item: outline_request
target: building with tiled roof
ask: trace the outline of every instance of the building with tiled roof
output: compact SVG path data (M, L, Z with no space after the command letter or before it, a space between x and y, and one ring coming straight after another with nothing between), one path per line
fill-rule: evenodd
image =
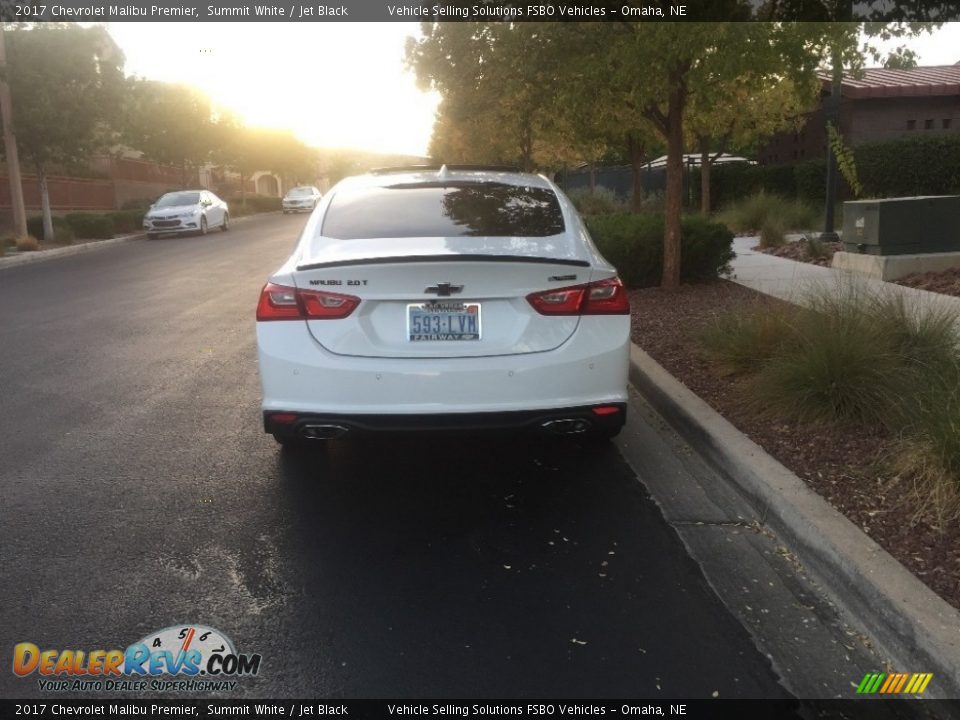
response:
M873 68L865 69L857 76L848 74L843 79L840 108L840 126L845 142L852 146L919 135L931 135L960 132L960 64L899 69ZM830 93L830 79L824 76L820 107L806 115L806 121L801 131L777 134L761 147L759 159L762 164L779 164L799 162L826 157L826 141L824 104Z

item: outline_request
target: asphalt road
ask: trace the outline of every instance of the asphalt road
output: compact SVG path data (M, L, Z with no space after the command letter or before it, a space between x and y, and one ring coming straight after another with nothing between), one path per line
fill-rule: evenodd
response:
M287 255L305 218L269 215L205 237L130 242L100 251L0 272L0 659L0 697L41 697L36 675L21 680L10 671L13 644L30 641L45 649L121 649L156 629L201 622L231 636L240 651L263 656L260 675L241 682L232 697L536 697L675 698L787 696L769 662L718 598L615 445L592 451L578 446L520 440L422 437L336 443L325 453L307 456L283 452L261 431L253 311L262 281Z

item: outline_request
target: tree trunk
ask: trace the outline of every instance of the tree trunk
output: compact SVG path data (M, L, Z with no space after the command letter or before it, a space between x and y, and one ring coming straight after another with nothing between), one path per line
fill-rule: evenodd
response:
M681 216L683 200L683 113L686 98L682 78L671 77L673 89L669 96L667 118L667 152L665 210L665 223L662 287L669 290L678 289L680 282L681 256Z
M632 196L631 207L634 212L641 212L644 194L643 181L642 175L645 157L645 147L631 134L627 134L627 148L630 159L632 179Z
M709 214L711 210L711 180L712 160L710 156L709 143L709 138L699 137L700 151L701 211L705 216Z
M52 216L45 170L41 164L38 164L36 169L39 182L39 188L41 197L42 217L43 239L43 243L51 243L55 240L52 220Z
M246 206L246 197L245 186L246 178L245 174L242 169L240 172L240 191L241 205Z
M0 117L2 117L4 143L8 178L10 190L14 237L22 237L27 235L26 218L19 161L16 141L14 133L10 93L6 78L6 61L4 33L0 24Z
M528 122L524 124L523 137L521 142L522 162L522 171L529 172L533 171L532 150L533 141L532 136L532 125Z

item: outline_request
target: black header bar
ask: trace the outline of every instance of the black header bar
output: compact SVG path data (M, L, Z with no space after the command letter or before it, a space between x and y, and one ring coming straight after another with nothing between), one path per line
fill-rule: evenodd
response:
M126 21L177 22L382 22L440 21L461 22L520 21L654 22L713 21L960 21L960 4L954 0L872 0L868 2L846 2L835 0L626 0L619 2L604 0L531 0L527 2L512 0L447 0L408 2L401 0L251 0L164 0L107 2L103 0L42 0L35 2L0 0L0 19L6 22L122 22Z
M848 720L865 720L913 718L936 718L940 720L960 717L960 700L874 699L852 700L663 700L482 700L468 699L446 700L385 700L217 699L151 700L123 698L105 700L68 699L54 694L40 699L20 700L0 700L0 718L51 718L55 717L200 718L218 717L345 718L419 720L430 718L437 720L515 718L525 720L561 720L671 717L677 720L716 720L762 718L771 720L823 718L844 718Z

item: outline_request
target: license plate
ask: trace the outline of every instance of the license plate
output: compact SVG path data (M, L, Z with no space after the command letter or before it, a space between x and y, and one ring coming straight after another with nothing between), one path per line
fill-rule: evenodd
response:
M430 302L407 305L407 322L408 340L412 342L421 341L462 341L479 340L481 332L481 309L479 303L445 302Z

